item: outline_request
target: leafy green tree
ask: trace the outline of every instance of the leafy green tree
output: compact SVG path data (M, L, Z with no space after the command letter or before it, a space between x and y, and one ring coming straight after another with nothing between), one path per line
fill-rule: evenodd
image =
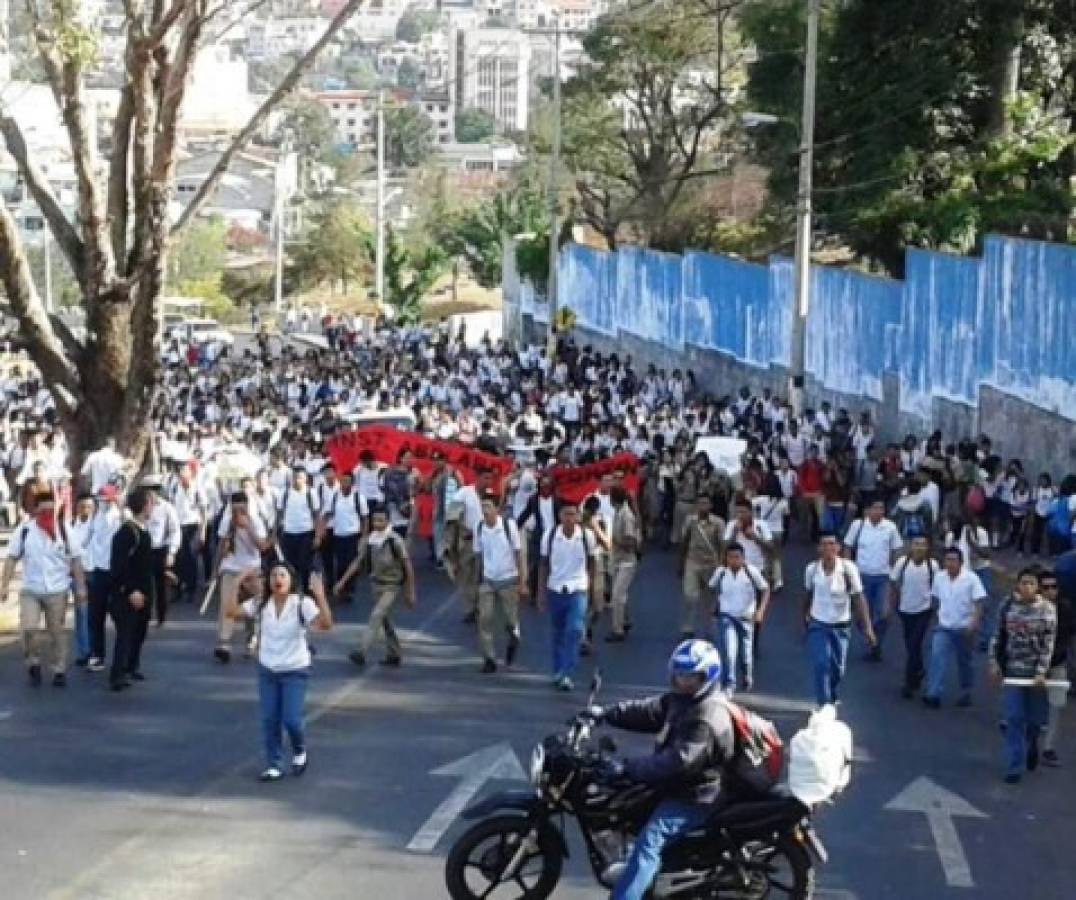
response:
M405 57L401 62L397 70L397 83L400 88L411 91L417 90L422 84L424 79L422 70L418 63L410 57Z
M371 271L370 240L371 230L363 213L356 205L347 202L331 203L315 217L304 241L292 255L292 275L301 286L310 287L328 283L334 290L338 288L346 294L352 284L364 278Z
M385 112L385 154L389 166L396 169L419 167L431 155L434 145L434 125L424 111L413 105L400 105L387 108Z
M379 77L372 61L364 57L346 66L343 72L343 76L349 89L358 90L369 90L375 88L379 82Z
M460 110L455 117L455 137L458 142L469 144L482 142L496 134L497 128L496 120L486 111L474 108Z
M445 251L435 245L430 245L420 251L410 250L401 242L393 229L386 230L386 243L384 267L385 291L384 300L394 309L396 321L402 324L411 324L420 320L423 300L433 286L446 269L449 261Z
M193 223L183 235L173 256L172 269L173 283L196 282L205 282L220 278L227 260L227 242L228 230L223 218L216 216L209 219Z
M426 34L434 30L438 25L440 18L436 11L421 8L416 4L411 4L403 13L397 25L396 34L396 40L411 43L416 43Z
M1069 0L859 0L825 6L820 39L814 200L820 235L845 242L863 259L897 275L902 271L905 249L911 245L965 253L974 250L988 231L1065 241L1070 227L1073 198L1076 58L1072 39L1076 10ZM771 173L770 186L776 206L788 209L795 205L802 82L802 60L788 49L802 44L804 5L796 0L757 1L746 10L740 25L760 51L751 69L748 90L751 108L777 115L778 125L757 129L757 146Z
M587 59L565 86L564 157L575 182L581 216L614 247L622 228L628 228L649 245L663 247L670 213L692 181L719 170L722 146L733 136L736 109L734 87L742 62L733 15L743 0L683 0L677 3L636 4L607 15L582 39Z

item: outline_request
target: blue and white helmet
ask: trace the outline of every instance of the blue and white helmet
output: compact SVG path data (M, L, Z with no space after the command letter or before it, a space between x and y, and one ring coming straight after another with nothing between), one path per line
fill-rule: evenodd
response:
M699 675L703 676L704 681L700 691L707 689L720 679L722 669L720 657L714 645L707 641L699 639L684 640L677 646L669 660L669 676Z

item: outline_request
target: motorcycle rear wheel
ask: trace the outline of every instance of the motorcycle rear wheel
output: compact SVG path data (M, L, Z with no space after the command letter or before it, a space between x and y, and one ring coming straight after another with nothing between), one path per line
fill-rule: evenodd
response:
M751 891L744 895L751 900L810 900L814 893L815 871L807 849L789 835L785 835L772 845L767 845L754 855L748 872L758 878Z
M550 827L540 828L537 835L537 848L526 855L514 876L505 878L504 869L513 859L531 827L527 819L521 816L505 815L491 818L478 823L462 835L453 845L446 862L446 886L452 900L546 900L555 890L561 874L563 857L559 839Z

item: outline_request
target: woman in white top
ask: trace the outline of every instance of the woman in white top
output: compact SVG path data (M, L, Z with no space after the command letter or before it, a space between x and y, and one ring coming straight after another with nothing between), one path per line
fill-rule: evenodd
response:
M316 599L293 592L299 581L291 567L283 562L277 562L270 568L268 597L249 600L240 605L232 604L229 614L234 619L253 619L258 626L258 681L262 736L266 766L259 779L266 782L282 779L283 751L282 728L287 731L293 753L292 772L297 776L302 775L308 765L303 716L308 675L311 659L305 633L308 626L324 632L332 628L332 617L317 575L312 576L311 587Z

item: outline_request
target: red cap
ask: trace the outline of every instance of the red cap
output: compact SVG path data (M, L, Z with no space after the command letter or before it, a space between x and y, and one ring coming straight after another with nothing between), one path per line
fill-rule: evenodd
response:
M98 492L99 498L106 501L113 501L117 499L119 495L119 491L115 485L108 484L101 487Z

